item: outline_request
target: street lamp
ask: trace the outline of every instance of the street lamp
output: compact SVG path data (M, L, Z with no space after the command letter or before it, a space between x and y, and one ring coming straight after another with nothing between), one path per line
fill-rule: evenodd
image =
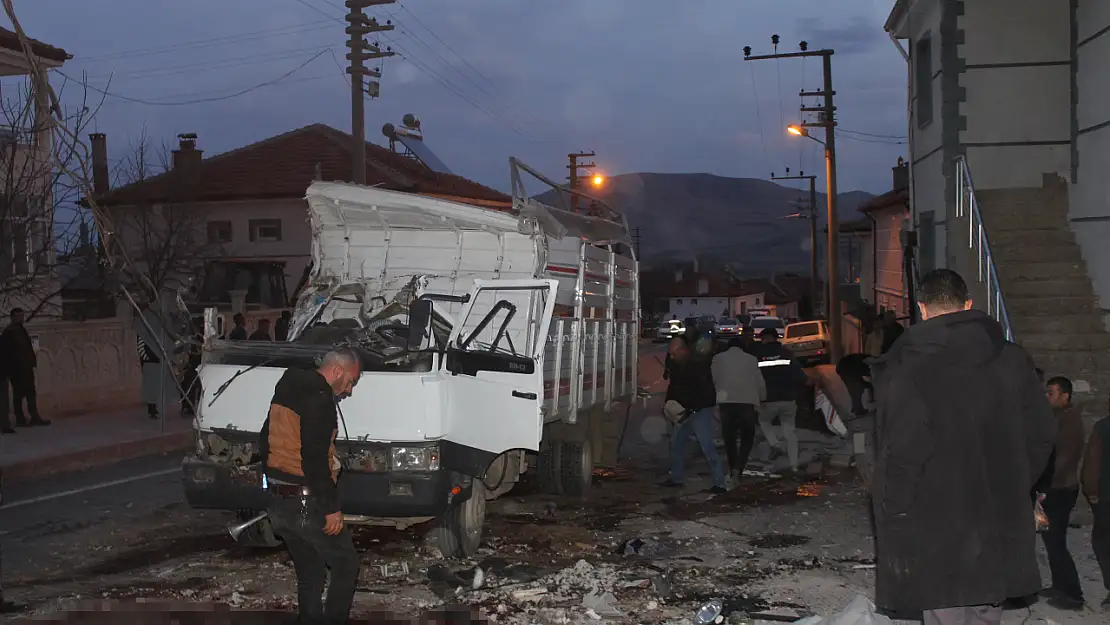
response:
M601 187L604 183L605 178L601 175L594 175L591 179L591 183L596 187Z
M791 125L787 127L787 131L791 134L797 136L808 136L808 131L804 128L798 125Z

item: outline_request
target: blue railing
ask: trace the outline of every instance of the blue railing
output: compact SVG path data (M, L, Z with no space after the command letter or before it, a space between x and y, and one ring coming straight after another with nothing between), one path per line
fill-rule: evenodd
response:
M968 247L976 252L978 266L978 280L985 285L987 294L987 313L1002 325L1008 340L1015 340L1001 285L997 268L990 247L987 233L984 225L969 168L965 157L961 156L956 158L957 194L956 217L967 222Z

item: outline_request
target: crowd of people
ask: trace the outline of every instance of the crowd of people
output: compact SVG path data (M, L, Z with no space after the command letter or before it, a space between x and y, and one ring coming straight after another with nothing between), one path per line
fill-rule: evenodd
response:
M836 367L852 406L842 411L848 431L864 441L855 445L856 458L870 497L877 566L876 605L893 616L923 619L926 625L1000 624L1004 608L1041 600L1061 610L1084 611L1086 602L1067 539L1072 513L1082 493L1094 511L1092 545L1106 588L1110 592L1110 417L1102 418L1086 438L1080 410L1072 401L1074 386L1066 376L1045 377L1022 347L1008 340L1000 323L973 307L966 283L956 272L944 269L927 273L918 288L920 321L904 329L888 315L868 331L864 354L847 355ZM757 423L776 455L783 449L772 423L779 421L791 470L798 470L798 443L794 429L798 398L810 379L771 329L753 341L750 336L732 340L724 351L716 350L710 337L693 336L671 340L664 369L668 385L664 413L673 424L670 471L664 486L683 486L685 449L691 434L696 438L713 474L711 492L722 493L741 478L753 447ZM1044 588L1034 547L1038 530L1048 558L1051 582ZM727 473L713 442L717 412L726 449ZM1034 522L1040 509L1048 527ZM1110 611L1110 595L1100 605Z

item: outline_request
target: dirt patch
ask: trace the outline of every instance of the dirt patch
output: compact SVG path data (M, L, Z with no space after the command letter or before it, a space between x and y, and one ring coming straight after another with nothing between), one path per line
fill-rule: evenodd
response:
M811 539L806 536L787 534L764 534L749 541L750 545L758 549L783 549L803 545L809 543Z

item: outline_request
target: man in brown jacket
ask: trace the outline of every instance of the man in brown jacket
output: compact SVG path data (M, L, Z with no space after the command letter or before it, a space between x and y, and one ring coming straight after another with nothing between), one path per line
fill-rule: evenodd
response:
M1075 564L1067 546L1067 532L1071 513L1077 501L1079 488L1079 465L1083 455L1084 433L1080 410L1071 404L1073 386L1068 378L1058 376L1049 379L1046 384L1046 395L1057 420L1057 434L1055 450L1055 464L1052 470L1051 486L1045 494L1043 508L1049 520L1049 529L1041 534L1050 565L1052 584L1043 594L1047 597L1049 604L1060 609L1078 611L1084 607L1083 593Z
M343 348L328 352L317 370L288 369L276 385L268 416L262 428L260 446L268 489L272 496L268 512L276 532L282 536L292 557L298 582L299 623L346 624L360 570L360 560L349 531L344 529L337 484L340 465L334 443L338 432L337 401L350 393L360 374L360 361L353 351ZM321 600L329 569L331 574L326 603Z
M1082 475L1082 487L1094 513L1094 524L1092 532L1092 546L1100 567L1105 588L1110 592L1110 415L1096 423L1087 444L1083 462ZM1101 604L1102 610L1110 610L1110 593Z

